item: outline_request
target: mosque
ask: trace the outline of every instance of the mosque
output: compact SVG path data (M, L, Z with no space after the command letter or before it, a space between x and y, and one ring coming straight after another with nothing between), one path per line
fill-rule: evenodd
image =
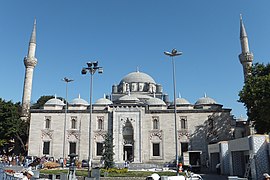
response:
M34 25L30 41L28 54L24 61L26 69L23 94L23 117L30 119L29 144L28 155L33 156L43 156L45 155L56 158L65 157L69 154L73 153L77 154L80 160L89 158L94 162L100 162L105 134L109 133L113 135L114 153L114 159L115 163L123 163L128 160L133 163L146 164L162 164L175 159L176 151L181 156L188 151L195 151L200 152L200 164L205 165L208 158L208 144L233 139L237 133L236 125L236 121L231 114L231 109L224 108L222 104L218 103L212 98L205 96L192 103L185 99L180 97L176 98L176 101L170 101L168 95L163 92L163 87L147 73L137 71L128 73L119 82L119 84L112 85L112 90L110 95L99 99L93 103L92 110L91 122L89 122L90 107L88 102L80 97L74 99L68 103L68 107L66 110L64 102L56 97L47 101L42 109L30 109L30 102L33 72L38 60L35 58L36 38L36 22ZM244 69L245 78L248 73L247 68L252 65L253 55L249 52L248 45L248 41L243 22L241 18L240 25L240 29L242 53L239 57ZM175 125L175 110L176 112L176 128Z

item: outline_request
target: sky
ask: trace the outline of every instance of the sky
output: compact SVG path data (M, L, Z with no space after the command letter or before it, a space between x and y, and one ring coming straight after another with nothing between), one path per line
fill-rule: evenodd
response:
M34 70L31 102L35 103L42 95L56 95L64 98L66 94L66 84L61 79L67 77L75 80L68 84L68 101L80 96L89 102L90 90L90 75L81 76L81 69L86 66L86 62L97 60L104 70L103 74L95 73L93 84L93 103L99 98L111 93L113 84L118 84L124 76L137 70L148 74L158 83L163 86L163 90L173 101L173 87L171 59L164 55L163 51L170 51L174 48L184 53L175 59L176 77L176 92L193 104L205 94L226 108L232 109L232 113L237 119L241 116L246 117L246 110L243 104L238 101L238 94L244 84L243 71L238 56L241 52L239 33L240 29L239 17L242 13L249 40L250 49L254 55L254 63L268 63L270 55L269 47L270 41L270 1L266 0L257 1L235 0L218 1L214 0L135 0L116 0L112 1L106 0L62 0L54 1L28 0L24 1L18 0L2 0L0 4L0 58L1 62L0 79L0 97L6 101L21 102L22 98L25 68L22 60L27 55L29 42L35 17L37 21L37 43L36 56L38 63Z

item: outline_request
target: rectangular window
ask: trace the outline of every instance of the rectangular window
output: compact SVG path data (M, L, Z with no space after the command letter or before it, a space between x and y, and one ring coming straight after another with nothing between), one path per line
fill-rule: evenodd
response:
M70 155L72 153L76 154L76 142L70 142Z
M160 156L160 143L153 143L153 156Z
M181 142L181 155L183 155L183 152L187 152L188 150L188 143L186 142Z
M96 152L97 157L98 156L102 156L103 150L103 143L101 143L97 142L96 147L97 145L96 149L97 147Z
M44 142L43 145L43 154L45 155L49 155L50 149L50 142L48 141L46 142Z

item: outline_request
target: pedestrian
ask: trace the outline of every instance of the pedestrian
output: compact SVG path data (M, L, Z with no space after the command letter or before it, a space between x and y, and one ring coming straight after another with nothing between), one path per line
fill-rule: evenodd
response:
M219 162L216 166L217 175L218 173L220 176L221 172L220 164Z
M31 178L34 174L31 170L28 170L24 172L23 175L24 175L22 179L23 180L30 180Z
M270 180L270 175L268 173L264 173L263 175L265 178L263 179L267 180Z

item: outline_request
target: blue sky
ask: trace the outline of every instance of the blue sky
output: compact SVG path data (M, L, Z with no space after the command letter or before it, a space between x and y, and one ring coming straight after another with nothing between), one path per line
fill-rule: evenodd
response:
M260 1L232 0L223 1L211 0L204 1L196 0L185 1L181 0L169 0L165 1L157 0L117 0L113 1L75 0L42 1L38 0L11 0L0 2L0 56L1 62L0 81L1 85L0 92L1 98L15 102L21 101L25 68L22 60L27 54L29 40L33 25L34 18L37 18L37 48L36 55L38 63L34 71L32 98L33 103L42 95L55 95L65 97L65 84L61 79L65 76L76 80L69 85L68 100L76 98L80 94L83 99L89 101L89 76L82 76L80 72L87 62L97 60L104 69L104 74L94 74L93 101L110 93L113 84L118 84L125 75L134 71L139 67L140 71L148 74L154 78L156 82L163 85L163 89L173 100L172 70L171 60L162 53L175 48L183 52L183 55L176 58L177 94L179 93L190 102L194 103L205 93L227 108L232 108L232 114L238 117L242 115L246 118L246 111L243 105L238 102L238 93L243 85L243 70L238 58L241 50L239 36L239 14L242 13L244 22L249 38L250 49L254 54L254 62L268 63L270 55L269 47L270 39L270 1L264 0Z

